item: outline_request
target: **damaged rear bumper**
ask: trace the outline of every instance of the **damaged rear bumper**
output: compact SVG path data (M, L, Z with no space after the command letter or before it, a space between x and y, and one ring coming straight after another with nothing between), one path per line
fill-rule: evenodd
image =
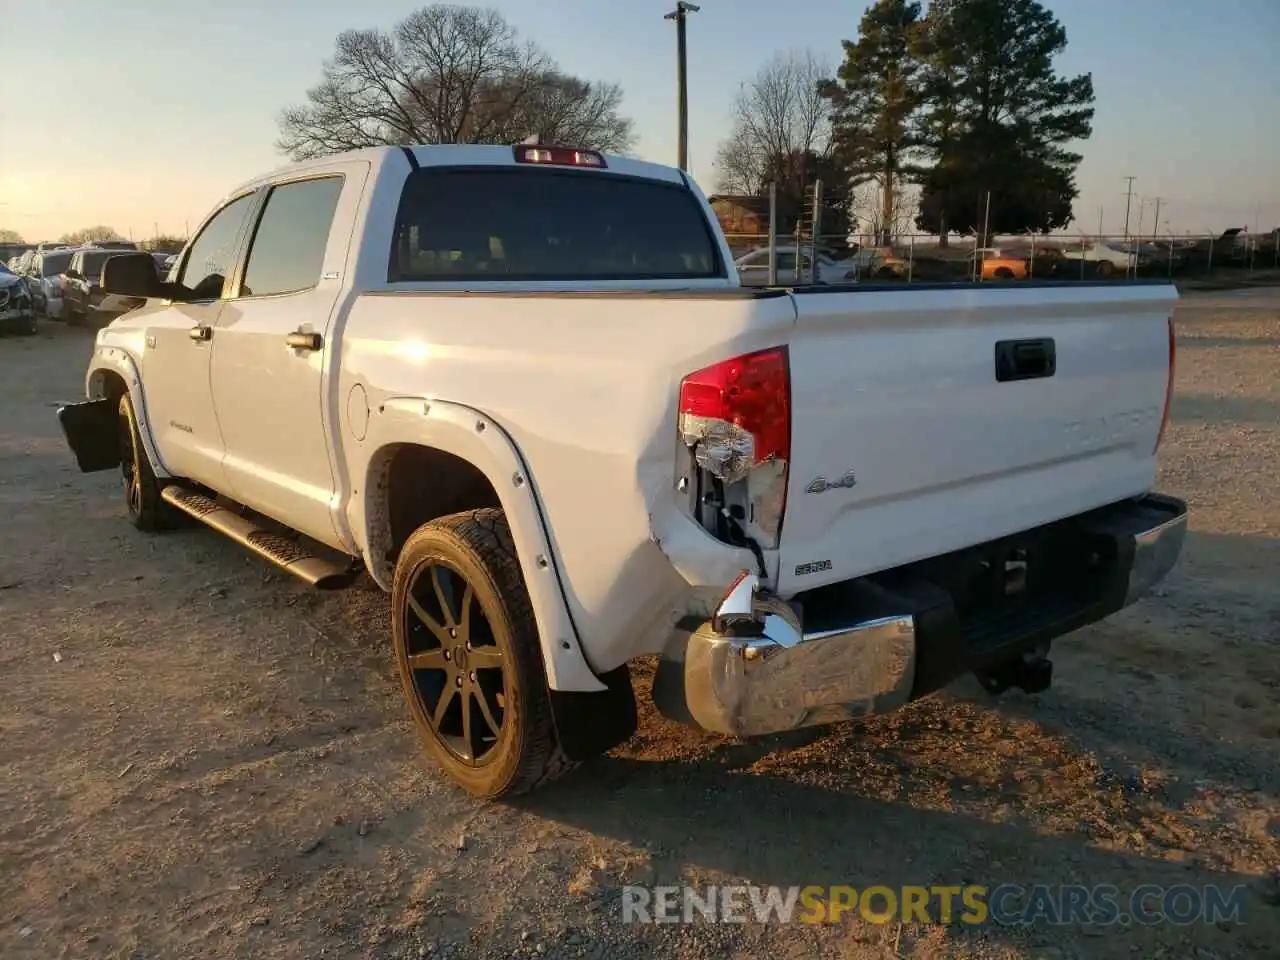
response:
M1028 654L1038 657L1046 685L1049 666L1042 656L1052 640L1131 605L1171 571L1180 554L1187 523L1186 504L1174 498L1149 494L999 541L818 590L785 603L764 593L756 576L745 573L728 593L711 621L682 621L667 645L654 682L654 703L667 717L722 734L750 737L894 710L972 670L986 682Z

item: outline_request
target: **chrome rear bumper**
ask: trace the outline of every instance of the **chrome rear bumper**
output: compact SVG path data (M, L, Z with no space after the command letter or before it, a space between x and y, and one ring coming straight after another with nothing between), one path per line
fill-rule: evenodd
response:
M1092 539L1109 558L1100 571L1092 570L1089 590L999 622L999 632L988 623L977 627L962 621L949 597L933 584L896 593L873 585L863 592L875 596L876 615L867 616L868 605L851 602L844 621L832 625L828 615L823 629L804 630L794 607L764 593L758 577L745 572L732 586L710 622L684 622L671 637L654 681L654 704L668 717L728 736L753 736L818 725L895 709L966 670L1021 656L1025 650L1046 648L1049 641L1132 604L1169 573L1179 557L1188 519L1184 502L1154 495L1105 508L1050 527Z

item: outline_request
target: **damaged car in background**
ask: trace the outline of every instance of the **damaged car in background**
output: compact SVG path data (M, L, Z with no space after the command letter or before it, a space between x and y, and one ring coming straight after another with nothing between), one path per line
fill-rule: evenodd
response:
M25 279L0 263L0 333L15 333L31 335L37 333L37 320L33 302Z

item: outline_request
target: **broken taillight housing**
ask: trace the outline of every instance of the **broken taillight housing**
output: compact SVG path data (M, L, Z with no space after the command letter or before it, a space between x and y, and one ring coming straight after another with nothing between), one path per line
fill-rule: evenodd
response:
M1176 352L1176 338L1173 318L1168 318L1168 364L1166 392L1162 418L1153 454L1158 451L1163 439L1170 418L1174 387Z
M729 488L747 480L744 509L750 507L744 517L763 534L764 546L775 547L785 504L787 469L790 456L791 408L788 353L786 347L777 347L724 360L686 376L681 383L679 397L679 426L682 442L692 450L696 466Z

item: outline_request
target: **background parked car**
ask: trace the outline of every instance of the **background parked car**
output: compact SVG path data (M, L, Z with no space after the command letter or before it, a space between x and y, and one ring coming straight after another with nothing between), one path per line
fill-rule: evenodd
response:
M156 262L158 272L162 278L166 278L170 272L177 258L179 252L169 251L152 251L152 255Z
M1086 240L1078 244L1067 245L1063 250L1063 255L1066 259L1078 261L1082 260L1095 264L1097 276L1104 277L1150 266L1150 258L1140 253L1136 253L1124 250L1122 244L1099 240Z
M995 248L978 248L971 255L971 262L975 257L980 263L980 276L982 280L1004 280L1042 278L1055 278L1071 275L1061 249L1055 246L1048 246L1022 244L1014 246Z
M875 279L884 280L905 278L909 274L910 266L908 260L897 254L890 246L870 247L854 246L852 254L846 262L854 268L854 275L852 279Z
M74 249L54 249L48 252L35 252L22 272L26 279L34 306L38 314L49 319L63 319L63 308L62 291L59 280L60 276L70 263Z
M794 245L776 246L777 280L779 284L811 283L812 273L811 251L806 249L800 253L800 274L796 272L797 250ZM761 248L746 254L735 261L741 282L745 285L762 285L768 283L769 261L769 252L767 248ZM854 265L849 261L838 261L820 252L817 255L818 270L817 283L837 283L853 279Z
M141 299L105 294L100 285L103 267L108 259L118 254L119 250L93 247L77 250L59 279L63 300L64 319L71 323L91 322L95 324L105 323L141 304Z
M34 335L37 331L37 322L30 294L26 282L6 266L0 263L0 332L14 332Z

